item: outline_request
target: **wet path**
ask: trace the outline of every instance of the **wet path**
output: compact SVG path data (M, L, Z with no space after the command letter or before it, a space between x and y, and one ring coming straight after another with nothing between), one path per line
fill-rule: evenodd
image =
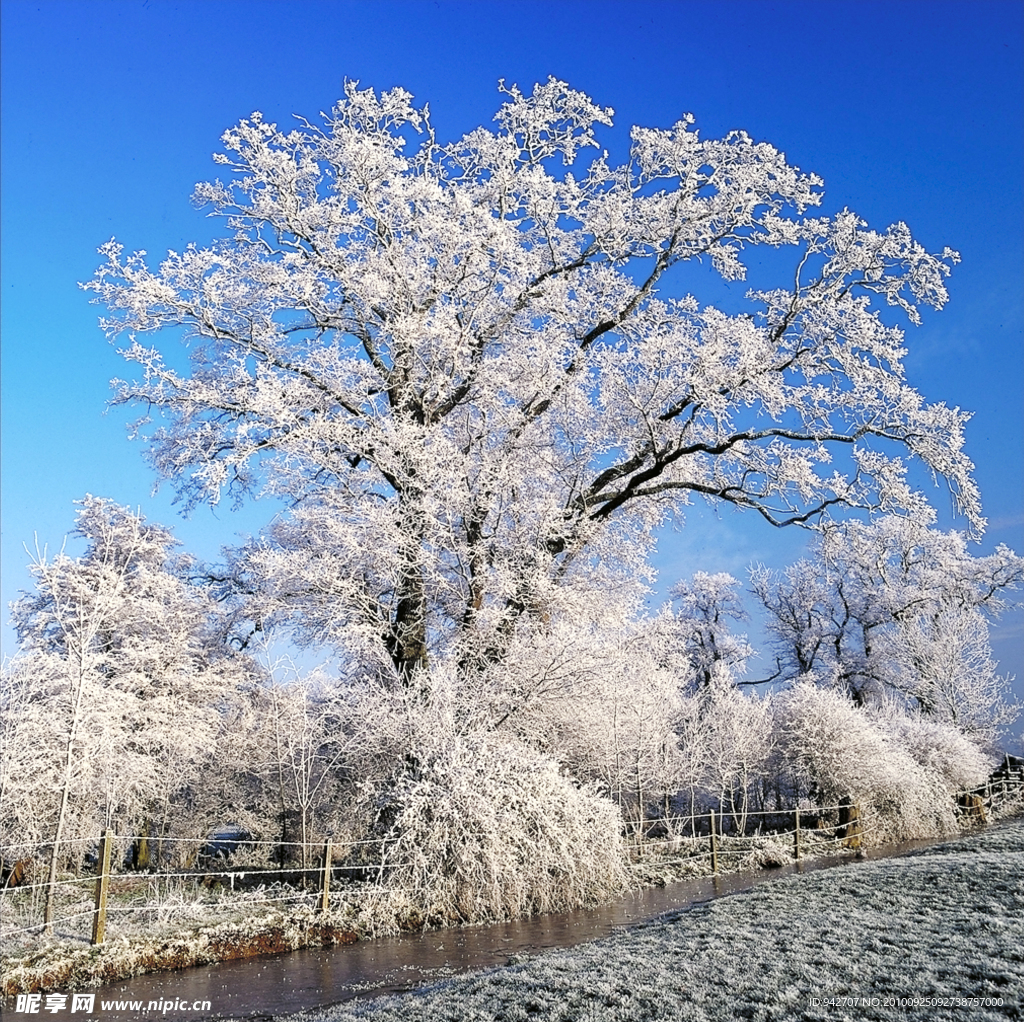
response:
M172 1019L267 1019L280 1014L411 989L420 984L472 970L501 966L547 949L572 946L604 937L613 931L715 898L744 891L776 877L840 866L852 867L855 860L848 855L825 858L777 868L682 881L660 888L646 889L593 909L543 915L510 922L398 936L327 949L309 949L143 976L96 989L95 1014L50 1014L52 1018L115 1020L123 1022L161 1017ZM870 850L868 858L891 856L950 840L946 838L915 842ZM101 1002L141 1002L142 1010L101 1008ZM177 1006L209 1001L210 1012L186 1010ZM176 1004L168 1010L145 1010L151 1001ZM28 1017L15 1015L9 1003L3 1017Z

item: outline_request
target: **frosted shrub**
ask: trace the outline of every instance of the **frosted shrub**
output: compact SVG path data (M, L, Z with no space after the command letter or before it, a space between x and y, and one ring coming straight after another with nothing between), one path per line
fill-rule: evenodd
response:
M599 901L622 889L626 880L620 816L616 806L590 786L580 787L561 772L556 762L513 740L499 740L492 734L475 734L431 743L417 752L387 786L376 793L374 830L385 840L380 862L382 881L417 907L408 922L432 925L506 917L574 907Z
M777 709L783 756L822 804L833 805L843 798L852 799L867 820L866 838L871 844L955 832L957 824L952 793L941 770L918 763L899 737L840 692L818 687L805 678L780 698Z
M890 715L879 716L879 725L891 740L905 749L920 767L940 781L951 797L961 791L983 785L991 771L991 760L976 742L949 723L928 717L895 712Z

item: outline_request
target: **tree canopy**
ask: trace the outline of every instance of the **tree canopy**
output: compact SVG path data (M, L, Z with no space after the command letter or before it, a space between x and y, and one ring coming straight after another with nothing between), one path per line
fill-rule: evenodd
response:
M653 528L697 497L753 510L775 525L803 524L842 507L919 514L926 504L905 479L909 458L946 480L972 530L984 526L970 462L962 451L964 412L925 401L904 379L902 331L883 322L881 306L895 306L917 324L920 306L942 307L955 251L928 254L901 222L874 232L854 212L812 217L822 182L742 131L703 140L687 114L669 129L634 127L627 161L613 166L594 133L613 113L553 78L528 94L506 86L495 122L448 144L437 140L427 112L400 88L380 95L352 84L320 126L304 120L288 132L254 114L223 134L225 180L197 186L194 199L226 223L221 240L170 254L155 269L111 240L90 288L109 309L106 330L129 338L123 355L141 371L117 385L117 402L142 405L148 416L138 425L156 470L190 503L263 492L287 496L293 509L246 558L246 570L268 581L261 613L284 615L309 638L361 651L391 683L407 680L433 656L451 657L467 670L500 660L523 619L550 616L574 592L641 569ZM680 262L706 259L726 281L744 279L744 255L753 245L792 250L791 267L775 289L749 291L749 311L735 315L668 292L665 275ZM180 373L135 335L183 327L190 342L191 371Z

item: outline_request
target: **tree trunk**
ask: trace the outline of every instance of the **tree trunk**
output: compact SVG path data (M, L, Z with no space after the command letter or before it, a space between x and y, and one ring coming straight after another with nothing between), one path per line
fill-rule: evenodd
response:
M62 840L67 813L72 775L74 744L77 737L85 679L85 666L80 661L77 672L78 676L72 703L64 760L63 779L47 882L44 911L44 932L48 935L52 933L55 904L55 888L60 844Z
M71 750L72 737L69 736L65 765L65 776L54 835L48 874L44 911L44 931L47 935L52 934L55 896L55 888L58 860L59 847L62 839L69 794Z
M424 540L423 530L418 509L419 500L417 494L410 496L403 495L405 541L401 553L403 565L397 584L395 608L384 638L386 649L392 661L400 685L405 689L410 688L415 672L427 667L427 599L422 560Z
M386 640L387 647L401 685L406 689L410 687L415 672L427 666L426 596L421 570L410 565L402 581L402 594L398 601L392 625Z

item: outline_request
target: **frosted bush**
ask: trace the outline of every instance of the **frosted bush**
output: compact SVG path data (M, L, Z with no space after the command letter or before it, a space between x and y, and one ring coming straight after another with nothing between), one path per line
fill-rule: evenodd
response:
M932 718L896 712L878 716L878 723L889 739L905 749L921 768L938 779L950 795L984 784L990 773L992 765L989 757L978 744L951 724Z
M815 685L810 679L804 679L783 695L777 704L778 721L783 755L795 772L809 785L822 805L834 805L845 797L856 803L867 823L865 837L871 844L954 832L958 829L953 792L938 762L922 765L905 745L905 738L888 727L888 721L870 715L842 693Z
M592 904L621 890L627 881L620 815L616 806L590 786L580 787L549 758L514 740L503 740L487 732L430 742L408 757L404 766L373 797L375 816L373 831L383 839L380 863L382 881L418 908L406 922L433 925L507 917Z

